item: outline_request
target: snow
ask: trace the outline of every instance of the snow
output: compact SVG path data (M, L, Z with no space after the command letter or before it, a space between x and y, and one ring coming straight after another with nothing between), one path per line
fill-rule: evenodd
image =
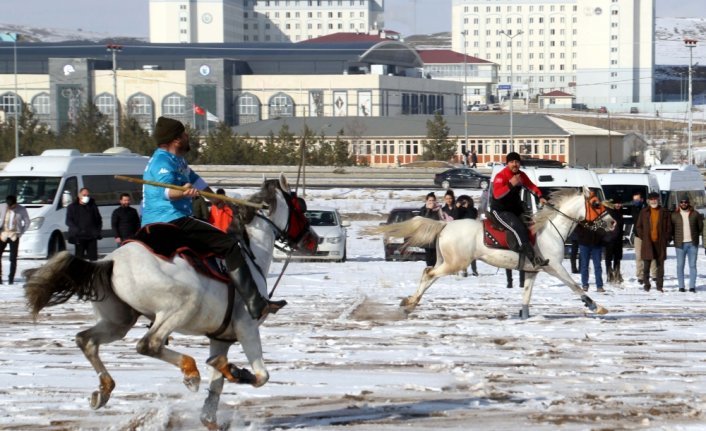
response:
M589 296L611 311L605 316L592 315L565 285L541 273L534 290L530 320L519 320L521 289L507 289L504 272L479 262L480 277L445 277L431 287L416 310L407 316L398 306L400 299L415 292L424 262L384 262L381 239L363 233L364 228L377 225L392 207L421 204L427 191L400 190L335 189L306 191L309 207L335 206L352 224L348 232L348 262L291 262L274 297L287 299L290 305L267 320L260 330L271 380L261 389L226 383L219 410L220 421L234 429L398 430L471 429L514 430L520 428L536 430L635 429L702 430L706 405L706 349L703 344L706 334L705 273L699 276L698 294L677 292L674 250L670 249L666 269L665 293L645 292L636 282L633 250L625 249L622 285L606 284L607 293L598 294L592 281ZM44 310L34 324L24 306L21 284L0 287L0 428L30 430L95 429L184 430L197 429L208 376L206 338L174 334L170 347L194 356L204 379L198 394L184 388L180 372L171 365L135 353L135 343L145 333L147 321L141 320L125 339L102 347L101 354L117 385L106 407L92 412L87 400L99 384L94 372L73 341L75 334L93 324L91 306L74 301ZM247 366L239 347L234 345L229 359L240 366ZM268 280L273 284L283 263L274 263ZM20 260L20 270L43 262ZM252 189L228 190L249 196ZM701 253L698 264L704 268L706 256Z

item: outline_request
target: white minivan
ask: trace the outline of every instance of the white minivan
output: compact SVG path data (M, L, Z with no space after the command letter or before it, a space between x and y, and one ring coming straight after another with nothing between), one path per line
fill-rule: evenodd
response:
M706 216L706 193L704 187L704 178L700 170L695 165L670 165L656 165L650 169L650 173L654 174L657 179L659 185L661 200L661 205L671 211L675 210L680 199L684 197L688 197L692 206L701 214Z
M82 153L74 149L48 149L38 156L24 156L12 159L0 173L0 202L4 202L7 195L17 195L17 202L27 209L30 219L30 226L20 240L19 258L45 258L66 248L67 227L65 223L66 208L77 196L80 189L86 186L98 206L103 220L102 239L98 241L99 253L107 253L114 250L116 246L111 228L112 211L118 207L120 194L128 192L134 205L137 210L142 199L142 185L115 179L115 174L142 178L148 158L119 148L100 153Z

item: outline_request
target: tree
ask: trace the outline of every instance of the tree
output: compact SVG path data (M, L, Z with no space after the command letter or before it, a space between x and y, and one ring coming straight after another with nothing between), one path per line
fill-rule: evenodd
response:
M156 143L147 131L142 128L138 120L132 117L128 117L121 120L120 131L120 146L127 148L134 153L150 156L156 148Z
M422 156L422 160L449 160L456 154L456 144L452 141L448 140L449 132L450 128L447 126L446 122L441 114L437 112L432 120L427 120L427 140L422 141L422 145L424 149Z
M98 152L102 152L112 146L113 140L112 124L110 124L109 119L99 111L95 105L91 103L81 108L75 121L65 124L58 137L58 146L61 148L73 148L77 149L83 153Z

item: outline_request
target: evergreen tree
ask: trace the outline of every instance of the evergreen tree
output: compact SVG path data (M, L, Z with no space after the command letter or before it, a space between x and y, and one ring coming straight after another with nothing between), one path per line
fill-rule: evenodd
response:
M447 126L446 122L441 114L436 113L433 120L427 120L427 140L422 141L422 145L424 149L422 156L422 160L441 160L445 161L451 159L456 153L456 144L452 141L448 140L449 132L450 128Z
M58 148L70 148L77 149L83 153L98 152L102 152L112 146L113 140L113 129L108 118L99 111L95 105L91 103L81 108L75 121L65 124L58 137Z
M119 138L121 147L128 148L131 152L143 155L150 156L157 147L155 142L148 132L144 130L138 120L132 117L122 118L120 129L120 133Z

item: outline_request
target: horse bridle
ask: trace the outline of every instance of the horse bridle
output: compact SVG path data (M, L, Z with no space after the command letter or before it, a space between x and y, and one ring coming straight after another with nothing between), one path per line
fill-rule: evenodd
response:
M594 232L606 227L606 223L603 219L609 212L604 208L603 212L599 213L594 205L604 206L601 202L597 201L591 203L591 197L584 197L584 198L586 209L586 214L583 219L572 217L557 208L553 205L546 203L545 206L573 222L568 234L569 236L576 226L580 225L585 228ZM588 215L589 211L594 211L596 214L596 218L588 222L585 217ZM558 229L550 219L549 222L565 243L567 239L562 236Z

